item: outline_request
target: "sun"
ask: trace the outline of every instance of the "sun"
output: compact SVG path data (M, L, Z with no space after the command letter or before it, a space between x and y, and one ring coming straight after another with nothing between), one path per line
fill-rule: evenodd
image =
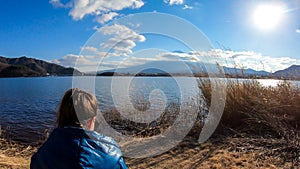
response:
M255 26L263 30L270 30L276 28L279 24L282 19L284 9L283 11L283 9L282 5L274 4L270 4L266 5L261 5L256 8L254 12L253 18Z

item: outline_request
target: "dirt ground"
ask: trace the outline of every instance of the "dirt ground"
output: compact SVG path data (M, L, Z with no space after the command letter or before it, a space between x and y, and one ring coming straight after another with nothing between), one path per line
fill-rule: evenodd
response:
M175 148L165 153L158 156L144 159L126 159L127 165L131 168L176 168L180 169L205 168L287 168L300 167L299 162L295 164L292 159L285 159L273 149L275 148L276 144L280 144L280 140L273 140L269 139L267 140L259 138L243 138L233 137L220 142L214 142L217 140L211 140L203 144L187 141L183 142Z
M135 159L125 158L126 163L130 169L141 168L176 168L180 169L203 168L281 168L300 168L299 160L300 161L299 153L292 157L289 151L283 152L279 146L284 144L284 140L269 138L254 138L242 136L233 136L231 137L218 138L216 137L211 139L205 143L201 144L188 138L176 147L167 152L157 156L141 159ZM17 168L15 169L29 168L30 158L33 153L37 151L37 146L31 146L20 144L10 141L4 139L0 139L1 146L0 153L0 168Z

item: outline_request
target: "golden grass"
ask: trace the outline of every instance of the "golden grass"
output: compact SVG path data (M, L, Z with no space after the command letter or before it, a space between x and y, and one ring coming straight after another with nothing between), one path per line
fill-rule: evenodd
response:
M13 141L9 141L5 139L1 138L0 139L0 146L1 144L0 153L0 168L16 168L20 169L25 168L29 168L30 160L32 154L37 151L37 146L32 146L19 143Z
M29 168L30 160L28 158L16 157L11 157L1 154L0 155L0 167L3 168Z
M257 125L268 128L282 137L287 137L291 134L290 130L299 133L300 125L300 88L286 81L284 81L275 87L265 87L259 84L256 80L244 82L232 81L228 81L226 96L226 102L222 117L221 124L229 127L238 128L246 128L248 131L253 129L257 132ZM208 106L210 104L211 90L209 81L201 81L200 87L202 90Z
M222 140L221 142L215 142L220 140L216 138L212 138L207 142L203 144L198 144L187 140L181 143L176 147L167 152L157 156L143 159L130 159L126 158L125 160L128 166L133 169L138 168L176 168L180 169L203 168L205 169L212 168L268 168L272 169L279 168L290 168L296 165L291 162L285 161L283 159L267 154L264 148L256 147L253 145L249 145L247 141L237 137L231 137ZM253 146L252 150L248 149Z

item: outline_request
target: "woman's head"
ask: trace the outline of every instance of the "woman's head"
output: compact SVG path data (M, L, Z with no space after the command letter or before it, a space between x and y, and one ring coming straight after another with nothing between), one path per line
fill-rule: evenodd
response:
M67 126L82 127L88 125L90 125L91 120L94 121L97 113L98 105L97 100L95 96L89 93L84 91L77 88L73 88L75 89L70 89L66 91L60 103L58 110L57 127L63 127Z

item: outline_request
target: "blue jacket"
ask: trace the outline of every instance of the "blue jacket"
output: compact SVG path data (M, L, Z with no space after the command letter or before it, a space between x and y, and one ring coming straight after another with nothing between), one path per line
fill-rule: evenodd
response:
M68 127L63 128L58 128L54 129L47 141L40 147L37 153L32 156L31 160L30 169L80 169L84 168L109 169L127 169L120 150L115 142L112 138L101 135L94 131L87 130L80 128Z

